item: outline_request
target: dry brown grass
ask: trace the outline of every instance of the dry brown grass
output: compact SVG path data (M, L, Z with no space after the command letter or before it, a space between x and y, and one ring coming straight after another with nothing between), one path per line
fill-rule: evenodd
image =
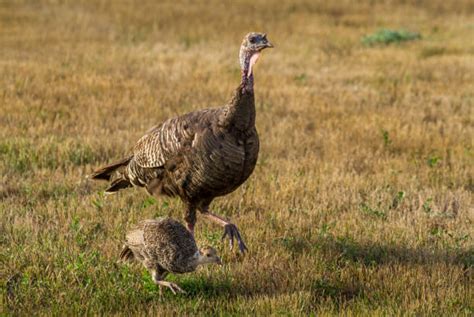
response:
M0 3L0 247L0 279L2 296L0 314L101 313L136 314L298 314L397 315L473 315L474 216L473 203L474 8L471 1L340 1L272 2L254 0L231 4L212 1L207 8L193 2L115 1L9 1ZM256 71L257 126L261 137L260 159L252 178L234 193L215 201L213 209L232 218L239 225L251 250L242 258L219 243L220 229L204 221L198 221L198 241L217 246L227 264L222 269L211 267L176 279L190 293L185 296L160 298L142 267L115 264L125 229L142 219L166 213L180 219L182 206L178 199L150 199L143 190L133 189L105 199L99 194L106 184L90 183L85 177L93 169L122 156L147 129L166 118L200 108L223 105L239 81L237 55L241 37L250 30L265 31L278 48L264 53ZM422 33L423 40L398 45L366 47L360 43L361 37L383 27L408 29Z

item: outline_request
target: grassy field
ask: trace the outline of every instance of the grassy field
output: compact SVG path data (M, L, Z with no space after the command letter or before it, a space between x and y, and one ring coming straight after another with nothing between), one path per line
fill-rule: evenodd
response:
M0 1L0 315L79 314L325 315L474 315L474 149L474 6L472 1L421 0L417 1L242 1L234 2L208 1L208 8L191 1L56 1ZM175 199L149 197L144 190L131 189L114 196L103 197L106 184L89 181L86 176L94 169L123 156L147 129L167 118L193 110L224 105L239 82L238 50L242 37L249 31L264 31L277 48L264 52L255 70L257 118L261 147L258 164L251 178L235 192L212 203L213 210L232 219L239 226L251 252L242 257L220 242L221 228L199 218L196 230L198 243L216 246L226 264L221 267L206 267L193 274L169 277L188 292L175 297L168 291L161 297L144 268L116 262L126 230L139 220L166 214L182 220L182 203ZM401 30L420 33L411 41L382 44L376 34L380 29Z

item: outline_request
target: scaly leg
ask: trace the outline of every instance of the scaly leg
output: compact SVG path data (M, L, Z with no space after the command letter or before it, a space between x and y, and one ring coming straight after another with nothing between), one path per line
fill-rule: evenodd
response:
M186 212L185 218L189 232L194 236L194 229L196 221L196 208L193 206L188 206Z
M156 270L152 270L152 277L154 281L159 287L159 291L161 296L162 294L162 287L166 287L170 289L175 296L177 292L185 294L186 292L180 288L177 284L170 282L168 282L161 279L164 278L166 274L161 275L157 274Z
M223 218L222 217L212 213L205 207L201 212L203 216L215 222L224 227L224 233L221 239L223 240L228 236L229 238L230 248L233 249L234 239L235 238L239 247L240 251L243 253L248 250L244 242L236 225Z
M160 287L160 295L161 293L161 288L162 286L167 287L171 290L174 295L176 295L178 291L180 293L186 294L186 292L180 288L177 284L170 282L164 281L160 280L162 281L158 281L157 283Z

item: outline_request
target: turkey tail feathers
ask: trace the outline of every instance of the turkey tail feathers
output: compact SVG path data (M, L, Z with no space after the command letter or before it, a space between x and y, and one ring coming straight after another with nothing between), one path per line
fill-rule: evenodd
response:
M105 191L105 194L113 194L124 188L132 187L132 185L129 180L125 179L122 175L120 178L115 179Z
M101 168L97 170L90 175L90 178L94 179L110 181L113 173L119 168L128 164L133 157L134 156L130 156L121 160Z

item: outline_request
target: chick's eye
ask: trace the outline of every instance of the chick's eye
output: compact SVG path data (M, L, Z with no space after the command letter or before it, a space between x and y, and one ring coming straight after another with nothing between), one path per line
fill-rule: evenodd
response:
M210 257L210 254L207 254L207 257Z
M256 42L256 38L254 37L252 37L249 39L250 43L254 44Z

